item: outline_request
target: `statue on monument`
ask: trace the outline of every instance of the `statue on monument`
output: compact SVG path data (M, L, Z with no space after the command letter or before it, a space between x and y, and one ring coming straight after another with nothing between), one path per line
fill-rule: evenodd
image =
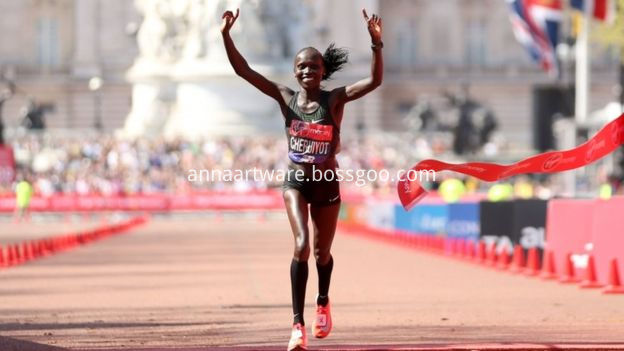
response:
M182 51L182 60L192 60L205 57L207 53L207 43L203 40L204 34L209 26L211 18L208 6L209 1L205 0L184 0L186 17L187 23L187 29Z
M238 7L245 15L232 33L241 51L245 52L250 64L267 74L290 74L287 70L296 50L309 42L302 33L311 33L306 27L310 22L310 4L303 0L135 0L136 7L144 17L137 34L139 56L128 73L128 78L133 84L132 110L126 121L124 134L131 136L146 135L184 135L257 130L261 128L280 130L276 127L268 127L274 120L275 111L264 100L260 100L250 91L247 106L231 100L232 91L241 89L236 83L223 48L220 30L221 15L227 8ZM210 115L206 116L205 104L210 103Z
M303 33L310 32L305 29L310 7L301 1L281 0L135 0L136 7L144 17L137 35L137 39L140 55L137 63L168 65L175 64L180 60L222 61L226 59L221 49L219 28L221 21L220 15L228 8L239 7L245 14L232 34L236 38L241 50L245 52L252 62L270 62L287 59L294 55L294 50L303 42L308 42Z

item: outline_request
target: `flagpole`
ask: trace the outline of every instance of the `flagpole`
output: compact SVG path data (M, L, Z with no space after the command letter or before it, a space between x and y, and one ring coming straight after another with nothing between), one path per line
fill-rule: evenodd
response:
M585 129L587 124L589 97L590 73L589 40L590 24L591 18L590 13L591 9L589 0L584 0L583 13L581 21L581 30L577 38L575 46L576 65L575 70L575 133L567 138L567 141L576 144L576 136L581 131ZM565 182L567 186L569 194L573 197L577 195L577 176L576 172L571 172Z
M576 68L575 91L575 117L577 129L582 128L586 125L588 112L590 75L589 36L591 19L590 14L590 1L586 0L584 4L582 22L582 27L576 42Z

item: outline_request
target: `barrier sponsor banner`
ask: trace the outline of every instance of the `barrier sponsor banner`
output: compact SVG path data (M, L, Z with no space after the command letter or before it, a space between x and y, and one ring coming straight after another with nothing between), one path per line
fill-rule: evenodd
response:
M587 253L591 253L592 240L593 213L596 200L590 199L553 199L548 202L546 229L546 248L553 252L556 267L560 272L564 269L568 253L572 254L572 259L577 274L582 274L582 270L586 269L588 256Z
M624 226L622 223L622 214L624 214L624 197L615 197L608 200L597 200L594 204L592 227L592 232L593 250L597 274L599 282L607 285L610 268L610 262L613 258L617 259L620 279L624 278Z
M449 237L476 240L479 238L480 228L479 215L480 217L479 207L479 203L474 202L472 203L453 203L448 205L448 220L446 232Z
M528 199L526 200L515 200L513 204L514 211L512 229L512 236L514 243L519 243L523 248L527 249L535 247L539 249L543 249L544 245L547 205L547 201L536 199Z
M29 207L31 211L48 211L52 212L75 211L93 211L112 210L135 211L159 211L182 210L242 210L265 209L280 209L284 207L281 192L280 191L264 191L240 193L232 192L214 192L183 194L151 194L116 196L86 195L56 195L49 197L40 197L36 196L32 198ZM12 212L15 207L15 197L11 195L0 197L0 212Z
M371 199L366 203L368 213L367 218L367 222L368 226L372 228L379 229L391 230L395 228L394 226L395 222L394 215L395 215L394 211L395 203L388 201L379 201L375 199Z
M422 203L415 207L410 211L406 211L401 205L395 205L395 228L397 229L414 233L435 234L445 234L448 220L448 205L431 203L430 204Z
M417 230L422 233L435 234L445 234L448 220L448 205L426 204L422 204L416 212Z
M543 200L532 199L530 200L520 200L495 202L485 201L480 202L480 237L489 245L495 242L498 253L505 247L511 254L511 245L520 244L524 249L535 248L542 249L544 245L544 231L546 219L546 206L547 202Z
M489 246L495 243L498 253L504 247L510 247L513 243L512 239L513 225L513 201L507 201L494 202L486 201L481 201L479 205L480 207L479 217L480 225L480 238Z
M416 233L415 215L414 217L415 211L410 212L406 211L401 205L394 205L394 228L405 232Z

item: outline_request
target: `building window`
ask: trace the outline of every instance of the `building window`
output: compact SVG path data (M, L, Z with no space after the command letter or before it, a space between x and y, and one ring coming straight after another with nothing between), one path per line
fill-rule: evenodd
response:
M412 67L418 64L418 45L419 45L417 29L417 24L415 20L405 20L397 25L396 32L396 49L394 55L393 63L400 67Z
M486 60L486 30L485 22L481 20L471 20L467 23L467 27L465 33L465 50L464 57L467 65L471 66L484 65Z
M449 31L450 30L447 19L441 17L437 17L431 21L433 32L432 55L434 65L435 64L447 64L452 63L451 52L451 37Z
M54 67L59 65L58 20L47 17L41 17L37 22L37 63L41 66L50 67Z

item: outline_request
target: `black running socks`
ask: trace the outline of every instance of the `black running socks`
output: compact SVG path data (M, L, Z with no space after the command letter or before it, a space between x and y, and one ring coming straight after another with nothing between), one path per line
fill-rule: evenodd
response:
M306 287L308 276L308 265L307 261L300 262L293 259L291 263L290 273L291 279L292 302L294 318L293 324L300 323L304 326L304 320L303 316L305 300Z
M330 255L330 259L326 265L319 265L318 261L316 265L317 265L319 288L319 295L317 299L317 304L322 306L326 306L328 302L328 294L333 266L333 257Z

